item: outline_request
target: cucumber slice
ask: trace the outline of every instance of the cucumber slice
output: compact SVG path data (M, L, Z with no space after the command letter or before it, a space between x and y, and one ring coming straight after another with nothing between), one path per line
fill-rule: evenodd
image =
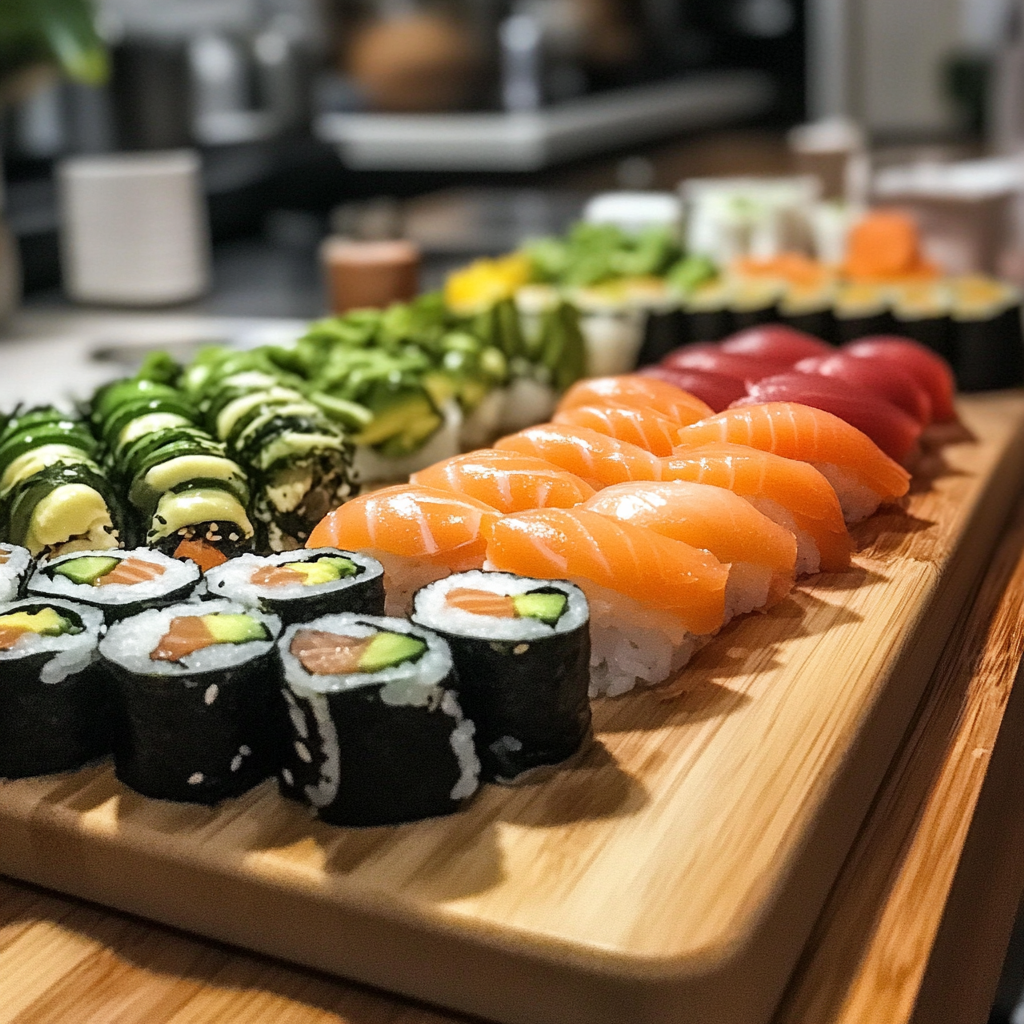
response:
M64 562L53 570L55 575L60 575L77 584L86 584L91 585L111 572L119 564L119 560L111 557L95 556L85 556Z
M152 510L163 493L176 490L184 484L199 480L231 484L232 493L241 494L241 500L246 500L246 482L243 472L237 464L222 456L190 453L163 461L133 481L129 493L129 502L141 510Z
M152 543L173 535L184 528L210 522L223 524L226 533L228 524L234 525L245 539L252 537L254 530L244 508L235 496L228 491L212 488L203 488L180 493L168 492L161 497L153 516L151 528L147 536L147 542Z
M359 661L360 672L373 673L412 660L420 656L427 648L426 642L420 638L399 633L381 632L375 635L367 646Z
M28 450L9 464L0 478L0 496L5 495L23 482L52 466L63 464L78 464L91 461L86 451L80 448L63 444L50 444Z
M533 618L544 622L549 625L555 625L564 613L568 603L567 597L563 593L540 592L533 592L512 596L512 602L518 618Z

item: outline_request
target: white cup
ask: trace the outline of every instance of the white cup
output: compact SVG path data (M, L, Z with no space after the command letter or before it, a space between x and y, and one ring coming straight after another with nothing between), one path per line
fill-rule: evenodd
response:
M189 301L208 291L210 280L210 240L197 155L191 150L75 157L61 162L58 175L61 218L60 238L64 287L70 297L80 302L140 306L159 306Z

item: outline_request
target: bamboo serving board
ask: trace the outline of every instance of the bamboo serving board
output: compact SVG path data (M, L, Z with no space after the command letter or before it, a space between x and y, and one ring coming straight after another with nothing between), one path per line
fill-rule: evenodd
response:
M515 790L486 787L460 815L403 826L363 830L337 829L313 821L267 784L214 810L147 800L120 786L108 765L41 779L0 783L0 872L454 1009L513 1024L754 1024L768 1019L950 633L986 563L1006 515L1024 483L1024 394L965 398L960 411L975 440L948 445L917 481L905 509L887 509L857 528L858 554L848 573L819 576L770 612L732 624L669 686L594 703L596 742L583 757L545 782Z

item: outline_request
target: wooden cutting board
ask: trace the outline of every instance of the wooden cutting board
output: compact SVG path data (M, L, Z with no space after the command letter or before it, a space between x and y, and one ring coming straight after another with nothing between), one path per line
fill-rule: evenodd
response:
M545 782L513 791L489 786L458 816L397 827L349 831L320 824L277 795L271 782L214 810L147 800L121 787L107 765L43 779L0 783L0 871L167 923L463 1011L513 1024L742 1024L767 1021L949 634L985 565L1007 512L1024 484L1024 394L964 398L960 410L974 439L947 446L918 481L905 509L889 509L858 527L855 567L805 584L771 613L732 624L671 685L594 704L597 740L586 755Z

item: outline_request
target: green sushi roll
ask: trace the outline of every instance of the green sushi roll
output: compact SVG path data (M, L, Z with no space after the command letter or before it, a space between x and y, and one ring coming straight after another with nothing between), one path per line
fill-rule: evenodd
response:
M102 442L111 474L120 482L137 524L138 536L145 544L173 557L188 557L205 568L252 548L255 531L248 516L249 486L245 471L226 454L225 447L201 426L198 412L181 392L166 384L141 377L118 381L101 389L93 398L90 414L92 428Z
M0 434L0 536L9 543L26 547L33 556L51 556L76 550L117 548L122 542L124 526L120 503L112 482L100 464L99 448L84 422L51 406L14 412Z

